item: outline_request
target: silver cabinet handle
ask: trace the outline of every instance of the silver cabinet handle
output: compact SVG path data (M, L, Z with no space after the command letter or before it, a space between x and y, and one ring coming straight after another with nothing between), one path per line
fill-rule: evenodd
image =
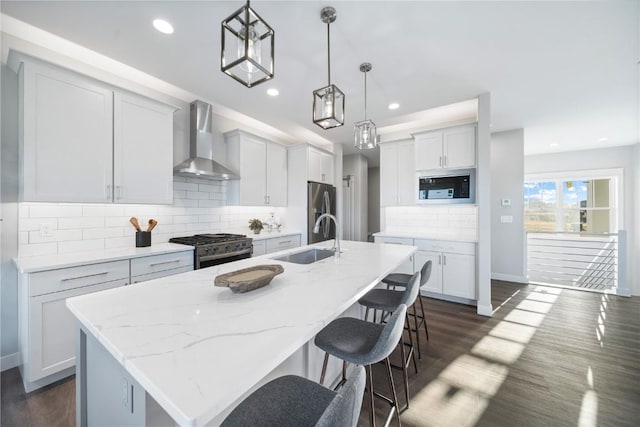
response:
M159 265L174 263L181 261L179 259L175 259L173 260L165 261L153 263L150 263L149 266L152 267Z
M447 164L447 156L444 156L444 165L446 168Z
M116 188L116 199L119 200L120 200L121 196L121 186L117 185L119 186L114 187Z
M323 174L325 173L321 174L321 180L324 181L325 181L326 177L325 179L325 174Z
M284 244L288 244L292 242L291 240L286 240L288 241L282 241L277 244L281 245Z
M111 200L112 196L111 195L111 185L106 185L106 198L107 200Z
M441 166L443 166L442 163L442 156L440 156L439 159L439 166L443 167Z
M91 274L81 276L66 278L61 279L62 282L73 280L81 279L91 277L99 276L108 274L108 272L106 271L104 272L103 272Z
M267 199L267 204L270 204L270 197L268 194Z
M438 258L438 264L441 265L442 263L441 257L442 257L439 253Z
M446 265L446 255L443 255L443 265L447 266Z

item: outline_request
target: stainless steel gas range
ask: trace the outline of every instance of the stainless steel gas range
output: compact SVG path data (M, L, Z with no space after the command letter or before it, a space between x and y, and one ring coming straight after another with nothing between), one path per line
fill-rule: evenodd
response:
M169 242L194 246L194 269L204 268L251 257L253 251L252 240L244 235L230 234L201 234L185 237L179 237L171 238Z

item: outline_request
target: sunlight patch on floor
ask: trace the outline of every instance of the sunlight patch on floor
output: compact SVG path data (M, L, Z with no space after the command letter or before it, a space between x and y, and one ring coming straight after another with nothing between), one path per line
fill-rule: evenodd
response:
M502 338L525 344L529 342L535 333L537 329L531 326L511 322L502 320L489 333L489 335L500 338Z
M511 322L518 323L538 328L537 327L541 324L546 315L522 310L514 309L505 316L504 320Z
M580 413L578 421L578 427L597 427L597 422L598 400L597 393L593 390L587 390L584 395L581 406Z
M516 362L522 353L525 347L524 344L491 336L486 336L473 346L471 353L475 355L496 361L507 365Z
M517 309L530 311L543 314L547 314L551 308L552 305L548 303L529 300L530 299L525 299L516 307Z
M470 355L462 355L444 369L439 376L440 379L459 388L473 391L486 396L493 396L497 391L507 375L509 369L505 366L497 363L492 363Z

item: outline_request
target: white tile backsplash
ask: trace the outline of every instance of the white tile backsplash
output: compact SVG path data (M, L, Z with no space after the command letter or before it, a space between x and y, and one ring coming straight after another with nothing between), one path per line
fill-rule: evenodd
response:
M158 225L154 230L152 236L152 244L167 242L170 238L202 233L230 232L249 234L248 221L252 218L267 219L270 212L274 212L286 228L286 208L226 206L227 182L219 182L198 178L174 177L174 205L128 205L106 204L37 203L25 202L19 205L19 256L31 256L60 254L107 248L128 247L135 245L135 230L128 220L134 215L144 230L150 218L158 219ZM50 236L41 236L41 223L49 228Z
M477 206L403 206L401 207L390 207L384 208L385 227L384 231L388 233L398 232L404 234L416 234L433 236L433 238L464 240L477 240Z

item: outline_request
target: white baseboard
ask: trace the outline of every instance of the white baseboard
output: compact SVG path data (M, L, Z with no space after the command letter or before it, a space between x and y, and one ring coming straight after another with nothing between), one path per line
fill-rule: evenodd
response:
M493 310L491 304L487 305L477 305L477 314L480 315L485 316L492 317Z
M505 274L497 273L492 273L491 275L491 279L496 280L511 282L526 284L528 284L528 282L527 277L523 276Z
M1 357L0 360L0 371L4 371L18 366L20 358L19 357L19 353L15 353L7 355Z

